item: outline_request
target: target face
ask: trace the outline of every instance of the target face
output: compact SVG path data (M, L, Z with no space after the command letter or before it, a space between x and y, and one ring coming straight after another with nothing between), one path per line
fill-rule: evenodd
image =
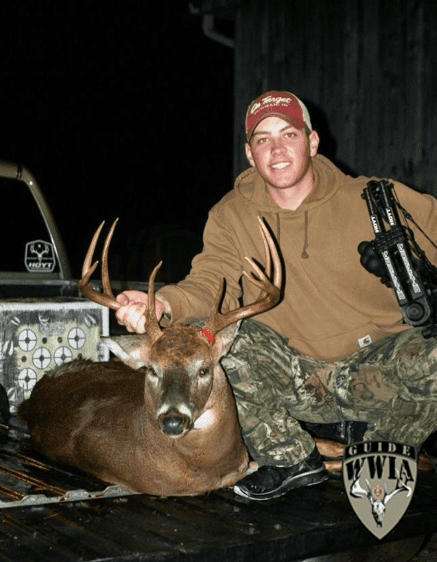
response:
M18 344L21 350L26 352L30 351L34 349L37 343L37 338L36 334L33 330L29 329L24 329L20 334L18 340Z
M68 335L68 342L70 346L74 349L79 349L83 347L86 341L86 336L84 331L80 328L78 327L74 327L76 328L71 329Z
M39 369L46 369L49 365L51 361L51 356L50 352L47 348L43 347L38 347L35 351L33 355L33 362L35 366Z
M30 391L34 386L37 380L37 374L33 369L29 368L24 368L19 374L18 379L18 383L22 389L26 391Z
M68 347L62 346L57 349L54 354L54 361L57 366L60 366L67 362L71 361L73 357L73 355L71 351Z

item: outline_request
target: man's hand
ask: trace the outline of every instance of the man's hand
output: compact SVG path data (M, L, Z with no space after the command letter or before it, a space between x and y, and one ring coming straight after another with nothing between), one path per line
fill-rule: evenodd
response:
M115 315L119 324L125 326L128 332L145 333L145 321L146 319L144 314L148 305L148 295L143 292L135 290L128 290L119 294L116 299L121 305ZM170 313L169 304L161 297L155 295L155 310L158 323L164 313Z
M360 263L367 271L379 277L382 283L391 288L390 278L383 260L376 253L371 242L363 241L358 246L358 251L360 254Z

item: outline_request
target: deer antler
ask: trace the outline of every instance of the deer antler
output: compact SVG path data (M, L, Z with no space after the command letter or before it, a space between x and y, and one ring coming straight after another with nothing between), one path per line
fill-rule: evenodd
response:
M112 292L108 269L108 250L118 219L116 219L113 224L106 238L102 254L102 269L101 267L103 293L96 291L92 286L90 282L91 277L98 265L98 261L91 265L92 260L101 231L105 223L103 220L94 235L84 260L82 271L82 277L78 284L79 288L84 296L90 300L97 303L110 308L116 311L121 305L116 300Z
M204 327L213 336L228 326L242 319L250 317L270 309L276 305L281 296L282 270L280 258L274 242L267 227L262 220L258 217L262 237L264 243L266 258L266 273L251 259L245 257L257 275L257 278L252 271L250 276L245 270L243 273L251 283L260 288L259 296L254 302L250 304L224 314L218 312L223 291L223 280L221 281L218 293L210 316ZM101 271L103 292L101 293L95 290L90 283L90 279L98 264L98 260L92 265L92 260L95 250L104 222L99 227L94 235L84 261L82 272L82 277L78 285L83 295L92 301L115 310L121 306L114 296L111 287L108 269L108 250L118 219L116 219L112 225L105 241L102 253L102 264ZM148 307L145 313L146 319L146 333L153 333L156 337L162 332L156 319L155 308L154 282L156 274L162 263L161 261L154 269L149 277ZM273 259L274 279L270 281L272 259Z
M115 298L112 291L108 268L108 253L109 247L118 219L116 219L112 225L105 241L102 253L102 260L101 273L103 293L96 291L90 283L90 279L98 264L98 261L91 265L92 260L100 234L105 222L101 223L94 235L84 261L82 271L82 277L78 284L79 288L84 296L92 301L115 310L117 310L121 305ZM162 264L162 260L154 269L149 278L148 289L148 307L145 313L146 319L146 332L151 335L157 337L161 334L161 329L156 318L155 309L154 283L156 274Z
M407 497L409 497L410 496L412 492L411 487L408 486L406 482L402 481L400 473L396 468L397 476L397 480L395 489L384 497L384 504L385 504L395 495L399 492L403 491L407 491L408 492Z
M264 244L266 257L266 270L265 274L252 259L245 257L259 278L257 278L252 271L250 276L245 270L243 273L250 282L261 289L258 298L252 303L224 314L219 313L219 307L223 292L223 280L221 281L217 295L211 314L204 327L204 329L215 335L226 327L242 319L250 317L273 308L278 302L281 295L282 273L282 268L280 258L274 242L268 229L261 218L258 216L258 220ZM271 272L271 256L273 260L274 276L273 283L269 279Z
M366 479L367 487L368 485L368 490L363 489L359 481L361 476L362 469L362 465L359 470L355 470L354 477L352 484L350 488L350 493L352 497L359 498L366 497L371 500L371 495L370 484Z

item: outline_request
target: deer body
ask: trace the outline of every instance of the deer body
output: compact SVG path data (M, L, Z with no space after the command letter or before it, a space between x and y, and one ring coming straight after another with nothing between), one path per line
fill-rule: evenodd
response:
M148 380L147 369L143 367L136 370L119 361L100 363L84 360L78 360L67 364L54 376L44 376L36 385L31 397L19 407L19 416L28 424L35 447L54 461L75 466L107 482L119 484L129 491L171 496L198 494L214 489L232 485L244 475L248 465L248 455L241 439L233 395L220 364L213 367L211 390L203 404L195 402L199 396L193 393L189 379L183 371L179 373L179 385L182 389L178 401L174 395L171 414L176 415L182 400L189 404L183 414L191 417L181 435L166 434L157 416L161 407L170 409L170 402L166 407Z
M160 328L155 315L153 285L158 265L149 279L149 305L146 314L146 334L106 338L106 345L119 359L103 363L81 360L68 363L43 377L35 386L30 398L20 405L17 415L28 425L34 445L43 454L55 461L76 466L105 481L120 485L129 491L166 496L199 494L215 489L232 485L245 475L249 463L248 454L241 438L234 397L219 360L232 346L239 320L256 314L274 306L280 298L281 270L279 256L265 225L260 221L261 234L265 244L267 263L266 274L250 259L258 277L248 278L262 290L256 302L225 314L218 312L224 286L222 282L211 315L204 327L175 324L164 330ZM114 309L120 306L112 294L107 269L107 253L114 226L106 240L102 262L102 278L103 294L97 292L90 286L89 279L96 266L91 267L91 260L100 230L96 233L85 261L80 288L89 299ZM274 281L270 282L270 252L274 263Z

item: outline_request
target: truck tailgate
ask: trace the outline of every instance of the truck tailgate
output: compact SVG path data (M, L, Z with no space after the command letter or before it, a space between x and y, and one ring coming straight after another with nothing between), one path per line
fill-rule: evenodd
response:
M281 498L267 502L251 502L234 494L229 490L222 490L203 496L179 498L162 498L145 495L129 495L70 467L56 466L32 451L25 428L13 420L14 427L0 426L0 501L0 560L55 562L88 561L209 561L238 560L287 562L310 559L322 555L330 555L329 560L336 560L335 553L345 551L369 553L376 548L379 556L387 549L397 549L397 560L408 560L403 555L415 552L426 534L434 531L437 525L437 478L435 473L421 474L410 506L398 525L381 541L372 535L359 520L349 505L341 477L332 477L324 484L294 491Z

